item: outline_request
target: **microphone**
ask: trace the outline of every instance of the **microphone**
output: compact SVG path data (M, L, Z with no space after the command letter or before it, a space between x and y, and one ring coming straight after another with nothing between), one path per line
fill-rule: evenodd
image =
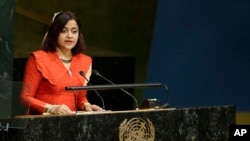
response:
M92 74L93 74L100 77L106 81L113 85L116 85L114 83L100 74L99 75L98 71L94 70L92 70ZM136 110L138 110L139 109L137 99L130 93L122 88L119 90L121 90L126 94L133 98L136 105Z
M166 84L162 84L162 86L163 86L166 93L166 95L167 101L166 99L167 103L164 104L160 107L163 108L169 108L169 104L168 101L169 103L168 96L168 88Z
M100 94L99 94L97 90L94 90L95 92L101 100L102 101L103 109L104 110L105 110L105 106L104 101ZM88 83L88 84L92 85L88 79L86 77L84 72L82 71L80 71L79 74L84 77L84 78Z

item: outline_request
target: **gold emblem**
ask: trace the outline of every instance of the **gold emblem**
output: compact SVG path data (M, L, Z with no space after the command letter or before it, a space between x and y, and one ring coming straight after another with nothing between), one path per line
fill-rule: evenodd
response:
M128 122L126 118L120 125L119 130L119 140L122 141L154 141L155 135L155 129L152 123L148 118L145 120L144 120L140 118L133 118L130 120Z

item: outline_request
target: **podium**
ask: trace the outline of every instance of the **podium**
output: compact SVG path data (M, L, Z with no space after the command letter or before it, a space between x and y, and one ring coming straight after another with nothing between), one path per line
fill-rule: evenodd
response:
M229 105L222 105L220 106L205 107L183 108L177 109L173 108L161 109L145 109L141 110L119 111L93 112L84 112L73 115L65 115L61 116L57 115L53 115L19 116L18 119L27 122L27 126L22 129L9 129L8 136L9 140L28 141L26 140L39 141L59 141L63 140L68 141L120 141L130 140L139 141L143 140L152 141L174 141L181 140L179 141L200 140L229 140L229 127L231 124L235 124L235 118L236 110L235 106Z
M24 105L20 103L20 92L22 88L23 85L28 85L21 82L14 81L10 81L0 80L0 140L5 139L8 135L9 128L10 129L25 129L27 125L27 119L18 119L14 117L17 115L25 115L26 112L28 108Z
M1 139L5 139L9 141L25 141L29 140L34 141L84 141L138 141L172 141L207 140L229 140L229 126L235 124L236 118L236 107L233 105L222 105L206 107L172 108L152 108L135 110L113 111L91 112L78 112L66 115L25 115L25 111L22 107L22 105L12 105L14 104L18 104L19 93L22 85L24 84L17 82L0 81L0 95L3 99L0 99L1 110L0 108ZM66 87L70 90L85 89L103 89L131 87L140 87L149 86L144 84L128 85L124 85L109 86L100 86L72 87ZM150 86L162 86L158 83L150 84Z

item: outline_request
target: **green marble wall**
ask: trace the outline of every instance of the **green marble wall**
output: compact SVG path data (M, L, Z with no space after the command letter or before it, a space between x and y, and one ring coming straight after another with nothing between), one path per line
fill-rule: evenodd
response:
M15 0L1 0L0 3L0 20L1 18L0 25L0 69L0 80L12 80L12 73L13 51L14 31L14 25L15 5Z
M1 0L0 3L0 119L4 117L5 118L10 116L12 111L11 109L12 91L12 84L10 81L12 80L13 60L13 51L14 31L14 25L15 5L15 0Z

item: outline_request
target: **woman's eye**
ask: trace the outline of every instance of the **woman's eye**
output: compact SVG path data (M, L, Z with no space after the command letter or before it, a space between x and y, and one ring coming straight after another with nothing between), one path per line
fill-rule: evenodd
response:
M77 33L78 31L77 30L73 30L72 33Z
M65 33L66 31L66 29L62 29L62 31L60 32Z

